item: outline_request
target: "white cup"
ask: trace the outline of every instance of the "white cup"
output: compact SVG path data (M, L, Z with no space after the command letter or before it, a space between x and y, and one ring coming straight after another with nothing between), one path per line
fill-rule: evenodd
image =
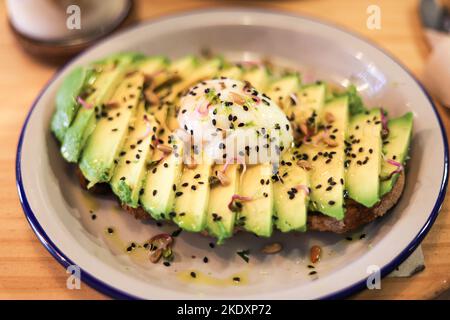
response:
M15 30L25 36L34 40L46 42L58 42L67 41L75 39L86 39L93 38L99 34L111 29L127 14L130 4L130 0L110 0L106 1L90 0L7 0L6 3L10 21Z

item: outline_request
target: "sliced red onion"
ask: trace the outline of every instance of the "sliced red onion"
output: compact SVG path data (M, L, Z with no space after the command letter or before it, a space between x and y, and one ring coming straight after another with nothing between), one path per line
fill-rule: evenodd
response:
M79 96L77 98L77 102L85 108L87 109L91 109L93 108L93 104L87 102Z
M391 159L387 159L386 161L390 164L397 167L397 169L390 173L388 177L389 180L394 174L396 174L402 172L404 169L403 165L401 163Z
M319 134L315 136L313 134L314 132L308 129L308 133L304 136L303 141L303 143L307 144L311 144L315 146L316 146L318 142L319 142L328 136L328 131L326 128ZM311 139L311 141L307 141L310 137ZM315 139L313 138L318 137Z
M291 98L295 105L298 105L298 99L296 94L294 93L292 93L288 96Z
M208 102L206 105L205 109L204 107L204 103L203 105L199 105L195 110L199 115L203 117L207 116L209 112L209 108L211 105L212 104Z
M148 136L150 135L152 129L151 124L147 116L145 114L144 116L144 121L146 124L146 130L144 134L140 137L140 139L144 139Z
M306 196L308 196L310 192L309 188L305 185L302 184L298 185L294 187L295 189L304 191Z
M230 202L228 203L228 207L230 211L233 211L233 204L235 200L240 200L238 201L245 202L252 201L253 199L252 197L237 195L239 194L234 194L231 198Z
M234 157L232 158L227 158L226 162L224 166L221 171L223 173L225 173L227 169L230 164L234 163L234 161L235 161L240 164L242 164L245 168L246 166L245 162L242 158L238 157Z

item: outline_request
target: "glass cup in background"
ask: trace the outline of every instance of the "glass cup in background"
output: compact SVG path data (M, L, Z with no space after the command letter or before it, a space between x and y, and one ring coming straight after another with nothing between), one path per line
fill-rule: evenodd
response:
M117 28L129 14L132 4L132 0L110 0L106 1L88 0L7 0L6 2L10 25L12 30L20 42L27 51L42 58L67 57L76 53Z

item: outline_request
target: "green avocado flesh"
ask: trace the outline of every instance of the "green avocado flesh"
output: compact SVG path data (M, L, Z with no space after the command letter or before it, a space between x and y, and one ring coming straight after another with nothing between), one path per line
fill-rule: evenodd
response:
M296 231L306 231L307 216L307 212L309 201L309 174L307 170L296 163L304 157L298 156L298 150L292 149L285 153L279 166L279 171L273 186L275 217L275 224L277 228L283 232Z
M327 137L332 145L325 143L325 138L315 143L312 141L307 141L299 148L299 152L308 160L311 166L310 175L310 187L311 191L310 198L310 205L313 210L317 211L340 220L344 218L344 160L345 139L349 122L348 101L346 97L332 99L324 105L323 110L324 114L329 114L334 120L328 124L320 131L323 136Z
M200 81L215 77L218 73L222 66L223 62L222 58L213 58L215 59L208 60L201 64L197 64L197 61L193 59L186 61L181 65L177 67L178 73L184 75L179 82L178 82L172 87L171 92L166 99L169 103L169 104L166 122L168 128L173 131L178 128L177 114L179 110L177 106L179 95L181 94Z
M389 132L387 137L383 144L383 150L384 160L382 161L380 178L381 176L380 197L391 191L398 177L398 173L391 174L398 169L398 167L388 162L388 158L404 165L407 159L411 138L413 126L413 114L409 112L401 117L392 119L388 121L388 128Z
M60 142L63 141L66 132L73 120L79 108L79 104L76 99L84 93L88 93L89 88L95 80L95 76L96 74L93 68L80 66L76 68L65 78L56 95L56 109L51 122L51 129Z
M125 78L119 86L111 99L114 107L107 109L106 114L99 119L93 132L89 137L80 160L80 169L89 182L89 188L99 182L108 182L112 175L116 159L118 158L124 143L128 136L129 126L130 121L134 118L143 84L144 78L140 72Z
M176 188L175 196L174 215L173 219L176 224L187 231L198 232L204 230L206 223L206 219L208 207L210 190L209 181L211 175L212 163L208 159L204 159L201 164L199 164L193 169L186 167L183 170L178 188Z
M299 90L297 94L297 102L292 104L290 109L286 110L286 113L292 117L297 125L306 124L308 127L316 129L321 121L322 113L322 109L324 105L325 101L326 91L326 86L322 83L306 85Z
M140 198L140 202L143 208L156 220L162 220L171 219L171 212L173 212L176 190L181 177L183 166L182 158L183 150L183 144L175 137L169 134L167 128L163 135L158 137L173 149L173 152L168 156L156 149L148 166L144 186L143 193Z
M234 164L227 167L224 165L215 165L212 170L213 174L217 176L218 172L224 172L229 180L229 185L224 185L218 184L210 188L210 199L214 199L214 201L209 201L207 215L206 228L209 234L217 238L221 242L225 239L230 237L233 235L234 231L236 216L236 212L230 209L229 206L230 199L239 192L239 165Z
M291 75L285 76L278 80L273 82L268 89L267 95L281 107L286 114L288 114L289 108L294 103L292 95L296 94L296 93L300 87L300 78L298 74Z
M276 68L270 65L243 65L228 61L221 57L202 58L191 55L171 61L163 56L148 57L135 53L122 53L73 69L63 80L57 92L50 129L61 145L61 154L68 162L77 163L90 188L99 183L107 183L123 205L132 208L141 208L156 220L171 221L184 230L192 232L206 232L220 244L231 238L238 228L262 237L270 237L275 232L306 232L308 224L308 213L320 213L338 220L344 219L346 199L351 199L369 208L375 206L383 196L391 191L408 158L413 126L413 113L407 113L400 117L387 120L382 109L365 107L355 87L351 86L344 92L337 92L332 85L321 82L302 84L301 75L292 70ZM204 80L228 78L249 82L257 91L277 104L291 123L285 127L294 133L294 143L278 148L279 162L254 164L216 163L208 157L205 151L196 152L192 162L186 161L188 152L185 137L179 134L178 116L182 97L190 92L190 88Z
M137 57L131 54L105 60L100 68L99 74L96 78L93 84L92 94L87 97L86 101L90 107L80 107L75 118L66 132L61 147L61 152L63 156L67 161L75 163L79 160L82 151L89 137L94 130L98 119L103 112L103 105L107 103L116 90L120 83L122 82L125 75L130 70L130 66Z
M269 71L264 67L260 67L256 68L253 68L244 72L243 79L247 81L257 90L263 92L265 91L269 84L271 79Z
M377 203L380 199L379 194L381 162L381 132L382 128L381 119L381 109L373 109L364 113L360 113L354 116L350 121L346 146L346 186L349 197L362 204L367 207L371 207Z
M260 165L253 165L248 167L243 175L239 194L244 197L248 197L250 201L241 201L237 200L242 206L238 219L238 224L246 230L262 237L271 237L273 226L273 187L271 178L273 169L271 164L262 164Z

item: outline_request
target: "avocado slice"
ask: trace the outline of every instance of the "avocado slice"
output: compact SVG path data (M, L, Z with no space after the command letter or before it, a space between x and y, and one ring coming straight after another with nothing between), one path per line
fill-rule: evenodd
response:
M69 162L76 163L79 159L82 151L89 137L94 130L98 119L103 112L102 107L104 103L108 102L111 97L118 86L123 79L126 73L130 71L131 64L138 59L143 58L139 55L133 54L125 54L121 55L116 55L111 58L104 60L101 71L94 84L95 91L87 98L87 102L95 107L89 108L80 108L74 120L66 132L61 148L61 152L64 158Z
M165 129L163 134L159 137L164 145L170 146L173 150L168 156L156 148L152 158L148 165L148 169L144 181L144 190L140 198L140 202L143 208L156 220L162 220L171 219L170 214L173 210L174 206L175 193L181 177L183 165L182 157L183 153L183 144L180 140Z
M113 192L118 196L122 203L134 208L138 207L139 196L144 183L144 178L147 170L147 165L153 154L152 143L157 137L157 133L160 128L154 117L145 110L145 104L142 100L138 105L136 117L130 124L133 123L132 127L129 128L130 132L125 144L119 156L115 161L116 165L110 184Z
M273 183L275 216L275 224L278 229L283 232L296 231L306 231L307 216L307 212L309 201L309 175L305 167L300 167L297 163L302 157L297 150L292 148L283 154L279 166L278 173Z
M291 95L295 94L299 90L301 82L299 74L296 73L287 75L273 82L269 87L266 93L275 103L279 105L281 109L285 111L285 113L290 110L290 106L295 103Z
M286 110L286 114L299 126L302 124L306 124L310 128L316 130L321 120L322 114L322 109L324 105L325 101L326 91L326 85L322 83L318 84L313 84L307 85L301 88L296 94L297 102L291 105L293 108Z
M93 67L89 66L88 67L80 66L71 71L64 79L62 84L58 90L56 96L56 110L52 118L51 125L51 129L59 141L62 142L66 132L76 115L80 106L77 100L77 97L82 96L89 91L89 87L94 83L96 74Z
M262 67L258 67L252 68L244 72L243 78L244 80L249 82L254 88L261 92L265 92L266 88L269 86L271 78L269 70L265 67L261 66Z
M173 221L180 227L186 231L197 232L204 230L206 223L206 219L208 207L210 190L209 181L211 175L212 165L212 161L208 156L204 155L201 162L193 170L185 166L181 177L180 183L176 189L175 198L175 204Z
M147 106L148 110L162 126L166 126L165 124L169 108L173 105L173 101L171 100L174 96L172 94L173 90L182 80L184 78L191 74L196 67L198 63L197 59L193 56L187 56L174 61L168 64L167 59L164 59L164 66L155 67L154 63L143 66L141 68L144 74L151 79L147 85L146 83L146 91L148 86L151 86L151 90L160 96L160 103L158 104Z
M119 198L124 203L131 207L136 208L138 205L139 197L144 181L147 163L151 160L154 148L153 143L158 137L161 129L159 122L147 109L145 102L143 100L139 102L136 115L130 122L128 127L129 133L118 159L115 159L116 167L110 183L113 191ZM167 58L160 56L147 58L138 64L138 70L145 75L152 74L165 69L167 65Z
M144 74L146 76L151 76L153 77L163 73L170 65L170 61L167 57L163 56L150 56L152 57L147 57L139 61L136 65L140 72Z
M193 55L188 55L173 61L169 67L168 70L173 73L180 77L182 79L189 77L198 66L199 65L199 61L197 57Z
M135 72L124 78L111 100L115 107L107 110L98 121L93 132L90 136L83 151L79 166L83 174L89 182L88 189L99 182L108 182L112 175L115 165L114 161L118 158L128 134L130 121L134 117L141 94L145 77L139 72ZM136 154L136 159L141 155Z
M227 238L231 237L233 234L235 225L236 213L228 207L228 205L233 195L238 193L239 187L239 165L235 164L229 164L224 173L227 178L229 183L225 185L219 184L211 186L210 195L210 200L208 206L206 228L211 236L218 238L218 243L222 243ZM218 173L224 169L224 165L218 164L213 167L213 173L216 177Z
M178 121L177 119L179 108L177 105L179 97L187 90L192 86L201 81L215 77L221 68L223 64L223 59L219 57L201 62L194 70L179 82L174 85L169 96L168 95L167 101L171 101L168 109L168 113L166 123L169 129L173 131L178 128Z
M149 110L155 117L160 126L157 144L169 145L174 150L168 156L156 148L150 161L148 171L145 178L143 193L140 198L140 202L145 210L156 220L167 219L171 219L170 214L173 211L175 194L182 172L183 165L182 161L183 151L183 143L174 135L170 131L166 125L166 121L169 105L164 101L161 106L156 106L157 111L152 108ZM172 92L177 85L185 78L189 76L196 67L198 63L196 56L186 56L174 61L168 66L166 72L157 74L153 81L155 81L157 87L165 83L168 90ZM178 79L174 82L168 83L167 79L173 75L177 75Z
M244 174L243 172L242 183L240 186L240 196L249 197L250 201L239 202L242 207L237 223L246 230L262 237L271 237L273 226L273 213L274 203L273 187L271 179L273 174L273 169L271 163L266 164L261 164L248 166Z
M347 96L334 99L326 103L323 109L325 115L328 112L333 119L332 123L326 123L326 127L328 138L335 142L336 146L331 146L321 141L316 144L309 142L302 144L299 151L303 159L307 159L311 165L310 176L310 206L311 210L317 211L340 220L344 217L344 182L345 139L347 131L349 118L348 103ZM325 134L324 129L318 132L318 136Z
M381 119L381 110L377 108L366 112L357 114L351 118L348 130L348 139L346 143L346 187L350 198L367 207L371 207L379 201L379 188L380 186L379 179L381 167L381 152L382 145L381 132L382 128Z
M237 66L233 65L233 66L227 68L220 71L219 72L219 76L227 78L239 80L242 78L243 74L243 70Z
M380 196L384 195L391 191L397 180L399 173L392 174L398 167L388 163L386 160L391 159L404 165L408 157L408 153L413 127L413 113L409 112L401 117L389 120L388 123L389 134L383 145L383 152L385 160L382 161L380 179L381 177Z

